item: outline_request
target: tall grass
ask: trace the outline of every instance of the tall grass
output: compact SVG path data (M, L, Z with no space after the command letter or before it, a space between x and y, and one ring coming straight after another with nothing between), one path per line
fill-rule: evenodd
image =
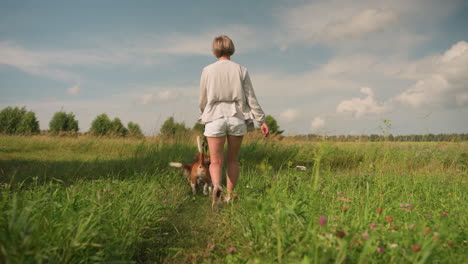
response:
M166 166L169 161L191 162L196 151L194 135L169 140L150 138L139 140L111 139L83 137L65 138L0 136L0 263L79 263L119 261L147 262L272 263L354 263L359 262L424 263L463 263L466 246L466 198L467 145L463 143L317 143L265 140L252 136L246 137L240 156L241 173L236 193L240 197L215 216L209 211L209 199L201 196L190 197L186 181L176 169ZM300 170L297 165L305 166L307 170Z

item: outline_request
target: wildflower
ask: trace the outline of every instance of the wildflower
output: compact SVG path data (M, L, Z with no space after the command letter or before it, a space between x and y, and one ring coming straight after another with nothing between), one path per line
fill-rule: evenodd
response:
M377 252L382 253L380 252L384 252L384 248L380 247L377 247Z
M215 243L214 245L213 243L210 247L210 249L215 249L216 247Z
M301 177L298 177L295 179L300 180L301 180Z
M443 212L441 216L444 217L448 215L448 213L447 212Z
M389 246L390 248L394 248L398 247L398 244L392 243L394 244L390 244Z
M403 208L405 205L404 204L400 204L400 208Z
M164 202L162 203L168 203L168 200L166 199L162 201Z
M235 251L236 250L232 247L228 249L227 252L229 254L233 254Z
M325 216L320 216L319 219L318 224L321 226L325 226L327 223L327 217Z
M341 195L341 192L337 192L337 195Z
M306 167L304 166L299 165L295 167L298 168L300 170L306 170Z
M428 227L426 227L424 233L426 235L430 233L431 231L432 230Z
M390 216L387 216L386 218L386 222L391 223L393 220L394 219Z
M409 227L409 228L413 229L411 228L414 228L415 225L414 224L410 224Z
M410 204L407 204L404 206L408 207L412 207L414 205Z
M379 208L376 210L378 214L381 214L383 211L383 209L381 208Z
M422 246L418 244L417 244L413 246L412 249L413 252L419 252L421 250Z
M204 256L205 258L209 258L211 254L209 253L211 252L205 252Z
M369 233L368 232L364 232L362 235L363 239L366 240L369 238Z
M339 229L336 233L336 236L340 238L342 238L346 235L344 231L340 230Z
M375 222L374 222L370 224L369 229L371 230L375 228L376 224Z

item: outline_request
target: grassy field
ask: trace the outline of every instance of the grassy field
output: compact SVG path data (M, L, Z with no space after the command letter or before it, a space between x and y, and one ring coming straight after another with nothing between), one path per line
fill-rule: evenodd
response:
M244 142L240 157L241 171L236 200L219 212L212 212L209 199L201 194L190 196L190 188L177 169L166 166L171 161L191 162L196 151L194 135L178 140L165 141L154 137L141 140L109 139L0 136L0 263L78 263L101 262L136 263L355 263L465 263L467 255L467 189L468 143L316 143L269 139L265 140L250 136Z

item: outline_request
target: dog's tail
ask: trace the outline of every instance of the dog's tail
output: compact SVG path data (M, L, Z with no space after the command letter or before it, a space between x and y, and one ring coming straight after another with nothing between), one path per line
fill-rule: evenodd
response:
M174 162L170 162L169 165L173 167L175 167L182 168L183 166L183 164L182 163Z
M200 139L199 135L198 137L197 135L197 144L199 153L200 153L204 152L202 150L202 145Z

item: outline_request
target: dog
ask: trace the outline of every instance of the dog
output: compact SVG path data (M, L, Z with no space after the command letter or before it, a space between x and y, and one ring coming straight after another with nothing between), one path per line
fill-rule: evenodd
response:
M188 177L188 180L192 190L192 194L195 195L196 193L197 186L203 185L203 192L205 196L212 192L212 186L211 177L209 171L209 166L210 162L209 157L203 153L202 146L199 135L197 139L198 152L195 157L195 162L190 164L184 164L176 162L170 162L169 165L175 167L182 168L183 172L183 175Z

